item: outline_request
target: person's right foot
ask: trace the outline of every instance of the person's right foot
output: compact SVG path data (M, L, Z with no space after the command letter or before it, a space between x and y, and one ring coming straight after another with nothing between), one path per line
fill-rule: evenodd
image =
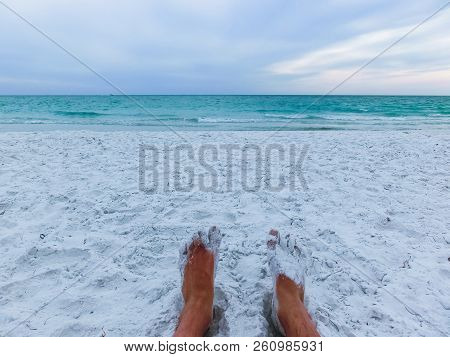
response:
M278 231L272 229L269 233L269 237L267 242L269 259L269 263L274 279L274 293L272 305L272 319L279 330L286 336L301 337L315 337L319 335L308 313L304 304L304 273L305 257L302 252L295 239L289 236L281 237Z

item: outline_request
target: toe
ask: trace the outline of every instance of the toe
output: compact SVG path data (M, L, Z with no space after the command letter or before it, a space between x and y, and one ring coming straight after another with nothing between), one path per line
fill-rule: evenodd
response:
M284 250L289 251L289 235L286 235L288 236L280 237L279 242L280 245Z
M267 241L267 247L271 250L275 250L277 242L275 241L277 240L270 239L268 240Z
M286 246L289 252L293 252L295 243L295 238L289 234L285 236L285 238Z
M297 255L297 257L301 257L303 253L303 250L301 242L299 239L295 239L293 246L293 253Z
M275 250L277 243L279 243L279 232L276 230L275 229L271 229L269 233L269 236L267 242L267 247L271 250Z
M217 226L213 226L209 228L208 235L209 241L213 240L215 235L220 235L220 231L218 227Z
M217 226L213 226L209 229L208 233L208 237L209 247L216 255L218 251L221 243L222 237L223 236L220 230Z
M184 242L180 247L179 253L181 258L181 256L186 256L188 252L189 244L190 243Z

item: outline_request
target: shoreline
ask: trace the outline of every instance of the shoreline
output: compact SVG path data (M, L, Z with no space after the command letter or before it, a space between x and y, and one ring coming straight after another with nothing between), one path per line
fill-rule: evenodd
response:
M152 126L148 125L144 125L140 126L136 125L127 125L91 124L84 125L74 124L0 124L0 133L47 132L64 132L68 131L73 132L141 132L151 133L172 132L171 129L178 132L200 133L241 132L307 132L318 132L322 133L329 132L337 132L341 133L350 132L441 132L450 131L450 126L446 126L433 128L428 127L424 128L406 128L392 129L392 127L364 129L344 128L311 128L296 129L288 128L284 128L280 130L273 128L250 129L246 128L240 129L233 128L227 129L221 129L204 127L200 128L190 127L156 125Z

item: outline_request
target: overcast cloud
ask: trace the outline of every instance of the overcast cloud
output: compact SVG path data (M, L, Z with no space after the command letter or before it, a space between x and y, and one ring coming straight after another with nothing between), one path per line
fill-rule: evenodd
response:
M16 10L66 48L128 93L141 94L323 94L445 3L445 1L372 1L338 0L316 1L284 0L184 0L146 1L134 0L125 2L70 0L54 0L28 1L0 0ZM107 94L116 92L47 40L0 4L0 94ZM435 94L450 95L450 5L447 8L339 89L336 94Z

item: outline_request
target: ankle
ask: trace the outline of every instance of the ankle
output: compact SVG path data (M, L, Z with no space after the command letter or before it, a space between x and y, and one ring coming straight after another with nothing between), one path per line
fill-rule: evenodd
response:
M213 297L212 297L207 294L195 294L197 295L192 295L185 301L184 305L184 309L187 309L195 311L202 314L211 310L212 310L213 301Z
M208 306L212 305L214 296L214 287L212 283L210 286L202 285L204 286L183 290L184 304L195 307Z
M320 336L317 330L306 309L303 305L302 308L291 311L279 311L278 316L281 324L284 330L287 337L318 337Z
M195 337L203 336L210 324L213 318L212 303L209 299L190 299L189 301L185 302L176 331L175 330L174 336Z

